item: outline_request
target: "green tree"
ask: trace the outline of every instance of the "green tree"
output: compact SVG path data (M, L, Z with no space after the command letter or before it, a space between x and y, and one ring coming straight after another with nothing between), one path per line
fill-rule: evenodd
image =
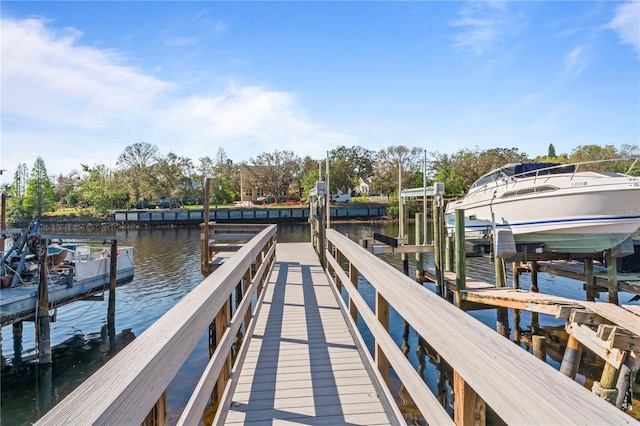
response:
M309 196L310 190L315 187L315 183L320 180L319 170L321 169L326 170L326 160L316 160L307 155L303 160L302 165L302 170L299 185L300 192L299 196L301 200L308 200Z
M236 200L240 200L240 188L239 165L235 164L232 160L228 158L226 152L223 148L219 148L216 155L214 174L215 187L212 189L216 200L226 203L231 203Z
M54 184L54 190L56 198L58 202L69 205L73 205L76 203L71 201L72 197L70 196L75 190L78 184L79 177L76 171L72 171L71 173L67 175L59 174L55 183Z
M377 159L374 165L373 176L372 182L374 189L382 192L388 195L392 192L397 192L399 183L399 167L401 167L401 182L402 188L407 188L408 184L414 180L415 176L419 169L421 154L423 150L417 147L409 148L405 146L392 146L379 151L377 155Z
M129 189L133 196L133 201L137 201L144 197L150 200L153 196L153 190L155 183L155 177L153 174L153 165L158 161L159 153L157 146L144 142L140 142L127 146L120 155L117 162L123 169L127 170L127 181Z
M158 160L153 168L156 185L156 192L159 196L168 197L174 200L182 199L190 196L193 189L193 180L192 171L194 168L192 161L186 157L179 156L174 153L170 152L167 156Z
M606 160L617 160L625 156L612 145L605 145L604 147L597 145L582 145L573 150L569 157L569 162L573 163L592 162L597 161L597 163L583 164L579 165L579 170L585 171L585 170L601 172L617 172L622 173L626 172L629 166L628 162L614 161L603 161Z
M548 151L548 157L552 157L550 158L556 157L556 153L555 148L553 144L549 144Z
M78 194L81 199L97 209L100 212L104 213L111 209L124 207L128 201L128 195L124 187L124 173L115 171L103 164L98 164L91 167L87 165L82 165L82 169L84 174L80 179L78 187Z
M528 156L524 153L520 152L518 148L497 148L481 151L477 147L473 150L467 149L462 149L451 155L437 153L433 154L434 158L432 167L436 174L434 180L445 183L445 190L449 196L458 196L466 192L475 181L482 176L491 171L507 164L528 161Z
M292 189L297 183L300 177L301 171L301 159L291 151L280 151L276 150L271 153L262 153L254 159L250 159L248 170L253 180L266 191L265 195L273 195L277 202Z
M39 156L35 162L28 182L26 191L23 202L23 206L28 213L32 215L34 214L41 218L43 212L53 211L55 207L55 195L52 183L47 174L46 167L43 159Z
M329 152L330 164L330 178L331 192L334 193L338 190L344 193L354 188L358 185L360 178L365 179L372 175L376 157L374 152L365 148L357 146L348 148L343 145Z
M10 223L17 223L29 218L29 214L25 209L23 205L24 196L25 196L29 178L29 172L25 163L20 163L17 167L12 184L7 189L7 193L9 197L7 201L7 221Z

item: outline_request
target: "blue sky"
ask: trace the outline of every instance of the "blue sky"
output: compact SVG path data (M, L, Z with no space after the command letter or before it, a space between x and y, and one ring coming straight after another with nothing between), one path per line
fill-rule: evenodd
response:
M639 1L444 2L206 2L1 2L1 154L2 182L11 181L17 164L24 162L30 169L38 155L42 156L50 174L68 173L84 164L114 166L125 146L144 141L158 146L162 154L175 153L197 160L204 155L213 157L221 146L236 163L278 148L321 159L330 148L359 145L376 151L391 145L417 146L430 152L453 153L462 148L518 148L532 157L545 154L551 142L559 154L587 144L640 144L640 5Z

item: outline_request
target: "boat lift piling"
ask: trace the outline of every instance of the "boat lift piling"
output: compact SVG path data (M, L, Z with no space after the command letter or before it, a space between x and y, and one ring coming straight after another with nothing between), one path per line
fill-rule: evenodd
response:
M116 288L117 280L117 258L118 254L117 245L118 247L117 239L111 239L110 256L110 271L109 294L107 320L107 327L111 353L115 353L116 349L116 340L115 317Z
M48 265L47 246L46 241L40 240L39 246L42 251L40 254L40 271L38 285L38 306L36 318L36 326L38 354L37 360L39 364L48 364L52 362L50 332L49 302L48 295ZM37 236L38 240L41 237Z

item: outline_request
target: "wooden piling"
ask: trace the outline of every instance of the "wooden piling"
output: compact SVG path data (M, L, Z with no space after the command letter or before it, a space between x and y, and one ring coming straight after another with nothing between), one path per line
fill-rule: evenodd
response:
M424 228L423 213L415 213L415 245L422 245L427 243L424 240ZM416 268L415 273L415 279L421 279L424 275L424 253L415 253Z
M607 248L606 253L607 270L608 284L608 293L607 302L619 305L618 294L617 264L616 258L612 256L612 250Z
M40 244L44 244L44 249L40 261L40 270L38 288L38 312L36 320L37 326L38 364L50 364L52 360L51 353L50 328L50 323L48 297L48 268L47 247L45 241L41 240Z
M617 403L619 392L617 388L617 384L620 371L606 361L605 363L600 381L595 381L592 387L592 392L614 405Z
M517 262L512 262L513 287L515 289L520 289L520 272L519 263Z
M567 344L563 357L559 371L566 376L575 379L575 377L579 367L581 355L582 355L583 346L574 336L570 335L569 336Z
M454 244L451 236L445 233L445 241L446 245L445 250L445 267L448 272L454 272Z
M443 248L442 240L443 236L442 223L442 208L439 206L438 197L434 197L432 204L433 237L434 253L434 259L436 278L436 290L438 295L442 297L444 293L445 284L444 282L443 259L442 246Z
M376 290L376 299L375 303L376 315L378 320L387 332L389 331L389 305L386 299ZM380 372L383 379L388 386L389 382L389 362L382 349L376 341L375 346L375 354L374 352L376 366Z
M605 362L600 382L601 386L606 389L611 389L616 387L617 379L618 381L619 370L612 365L607 362Z
M209 241L210 237L209 216L210 208L209 210L210 196L210 178L205 178L205 190L203 212L203 227L201 237L201 271L203 274L207 274L211 272L210 265L210 258Z
M465 241L465 228L464 209L455 209L455 255L456 277L456 306L460 309L462 304L460 292L466 289L466 279L465 258L466 254Z
M52 365L50 362L45 364L40 363L40 364L36 366L37 374L36 384L37 390L36 394L37 400L37 407L41 414L43 414L53 406L53 393L52 370Z
M533 292L539 292L538 281L538 274L539 266L537 261L531 261L530 263L531 277L531 284L530 291Z
M542 360L546 362L546 348L545 343L546 339L545 336L536 335L532 335L532 349L533 355Z
M115 328L115 313L117 274L117 257L118 253L117 248L117 239L112 239L110 251L110 274L109 293L108 306L107 321L108 335L109 333L110 352L115 354L116 346L115 338L110 337L116 335Z
M438 226L440 230L439 235L438 250L439 254L440 276L442 284L441 288L442 292L440 295L443 296L446 294L447 289L445 281L445 275L444 273L446 269L445 265L445 261L446 255L445 255L447 235L444 213L444 205L441 199L436 205L436 209L438 212Z
M514 324L514 342L519 346L522 340L522 330L520 326L521 316L521 312L518 308L513 310Z
M453 389L455 397L454 406L454 423L457 425L467 425L482 426L486 425L486 405L484 401L464 380L454 369Z
M586 294L586 301L594 301L598 296L598 292L595 283L593 263L593 259L589 257L584 259L585 286Z
M510 328L509 323L508 308L496 308L496 331L502 336L508 339L510 338Z
M620 367L616 388L618 391L616 402L616 407L624 411L631 409L632 405L632 398L629 391L633 384L635 375L625 361ZM626 356L631 356L632 352Z
M13 341L14 355L14 363L20 363L22 360L22 354L23 348L22 344L23 332L23 321L19 321L12 324Z
M506 287L506 280L504 266L505 268L503 259L496 256L494 250L494 266L496 283L496 287L501 288Z

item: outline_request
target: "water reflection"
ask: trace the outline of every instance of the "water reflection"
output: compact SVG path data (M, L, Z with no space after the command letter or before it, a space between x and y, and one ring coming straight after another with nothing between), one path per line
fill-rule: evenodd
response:
M26 322L20 327L3 327L4 344L2 348L2 382L0 422L13 425L28 424L34 421L88 377L130 341L145 330L202 281L199 262L200 229L147 229L116 231L119 245L134 246L136 273L133 281L117 289L115 322L112 332L116 339L110 339L106 324L108 291L104 301L79 302L59 308L56 322L52 324L51 334L53 363L49 369L35 366L35 334L32 323ZM390 308L390 334L446 410L452 415L451 369L396 311ZM559 369L567 338L564 328L565 321L552 316L522 311L507 310L499 315L507 337L525 350L532 351L534 336L545 336L548 363ZM185 363L169 386L167 398L170 423L175 423L209 360L210 335L205 332ZM540 292L584 300L583 283L547 274L539 274L538 281ZM353 240L371 237L374 231L395 237L398 231L397 224L332 224L334 228L349 235ZM309 225L287 224L278 227L278 242L310 242ZM603 363L589 351L585 350L578 374L583 381L598 380ZM492 278L494 273L494 265L481 258L468 258L467 274L475 279ZM416 422L422 421L413 409L415 405L400 388L399 380L391 373L391 383L396 395L402 395L406 414ZM497 309L470 311L470 315L494 329L498 320ZM375 293L370 285L360 276L358 287L368 305L374 307ZM373 339L360 316L358 324L367 347L373 352ZM398 254L379 256L397 269L402 271L402 260ZM520 287L527 291L531 285L529 273L520 276ZM242 295L239 288L232 302L234 312ZM425 254L426 266L433 267L433 254ZM415 269L415 256L409 256L410 275ZM631 297L621 292L620 303L628 303ZM426 281L423 286L435 293L435 285ZM512 271L507 269L507 283L513 282ZM237 338L238 343L244 338L242 329Z

